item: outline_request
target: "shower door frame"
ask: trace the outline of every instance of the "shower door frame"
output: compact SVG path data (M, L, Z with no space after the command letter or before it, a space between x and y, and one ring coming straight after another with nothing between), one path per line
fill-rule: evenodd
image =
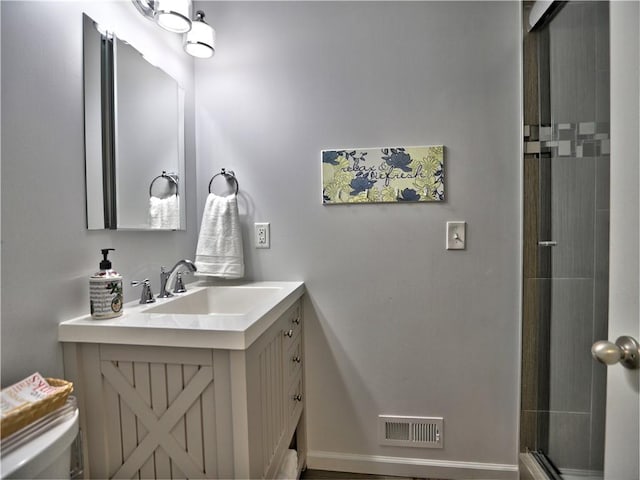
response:
M582 146L578 147L578 122L595 121L597 117L572 120L576 140L570 153L560 153L558 123L552 110L552 75L557 75L552 72L552 46L549 25L568 2L535 2L528 18L523 18L523 31L536 31L531 34L524 33L523 55L524 83L524 171L523 300L522 362L521 451L526 452L529 447L535 452L533 456L549 478L560 479L560 472L547 457L537 452L558 453L558 439L551 434L554 422L567 421L564 417L579 418L583 411L555 411L565 400L552 392L552 376L557 379L558 359L564 356L550 346L551 342L564 343L568 338L557 339L557 331L572 327L552 304L552 298L565 289L583 279L572 280L573 274L557 274L557 255L551 259L558 243L552 236L552 215L558 214L558 207L566 205L554 198L555 187L552 183L552 169L564 168L562 156L570 159L578 169L582 169ZM577 474L590 473L590 469L602 470L602 460L596 457L604 455L604 446L598 440L604 437L604 430L595 431L592 422L604 424L604 369L595 366L590 378L589 389L596 389L596 398L592 391L590 407L585 413L588 420L588 458ZM606 336L606 330L601 332L595 309L591 311L593 335ZM588 362L588 346L573 346L569 348L578 349L584 361ZM595 269L585 284L597 285ZM593 170L600 159L590 158ZM594 157L602 155L599 151L584 155ZM580 367L589 370L591 366L580 363ZM568 117L580 115L572 110ZM592 213L595 227L596 216L595 209ZM565 252L571 243L562 245ZM553 441L556 446L554 452L550 446ZM605 222L598 227L608 229ZM560 301L567 307L574 304ZM594 263L597 251L593 247ZM577 306L566 311L579 310Z
M640 339L640 307L638 299L640 291L640 171L639 163L640 147L640 4L636 2L610 2L610 78L611 156L612 160L610 210L611 214L610 231L610 257L609 340L621 335L630 335ZM617 365L610 367L607 377L606 423L604 475L608 479L640 479L640 370L631 371ZM521 471L522 478L528 478L525 471Z

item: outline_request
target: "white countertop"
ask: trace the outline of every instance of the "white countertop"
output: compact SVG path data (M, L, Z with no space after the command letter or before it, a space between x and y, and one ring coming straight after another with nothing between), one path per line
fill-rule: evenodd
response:
M217 287L198 283L187 285L188 292L166 299L159 299L153 304L141 305L136 301L125 304L123 315L114 319L96 320L87 315L60 323L58 329L58 341L65 342L116 344L245 350L292 305L302 296L305 290L304 282L249 282L233 285L241 287L262 287L273 288L274 294L267 299L262 299L247 308L245 313L221 314L196 314L148 313L144 311L190 295L204 289ZM228 289L227 285L217 285Z

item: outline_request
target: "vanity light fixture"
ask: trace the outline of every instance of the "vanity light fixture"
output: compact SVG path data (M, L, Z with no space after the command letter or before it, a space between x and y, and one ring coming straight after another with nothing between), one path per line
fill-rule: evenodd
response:
M215 30L204 21L205 13L200 10L196 12L196 16L192 21L192 0L131 0L139 12L148 19L154 20L161 27L171 32L184 34L184 50L189 54L198 58L211 58L215 52Z
M208 58L214 55L215 51L215 30L203 20L205 16L204 12L200 10L196 12L196 17L191 24L191 30L184 35L184 48L187 53L198 58Z
M140 13L148 19L153 20L160 26L169 31L176 33L183 33L188 32L191 28L192 8L192 4L191 0L132 0L132 2Z
M185 33L190 31L192 27L192 4L191 0L154 0L154 17L158 25L166 30L176 33Z

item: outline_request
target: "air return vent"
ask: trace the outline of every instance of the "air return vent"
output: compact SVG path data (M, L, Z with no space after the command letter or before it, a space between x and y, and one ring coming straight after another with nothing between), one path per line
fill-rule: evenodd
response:
M397 416L379 415L379 440L382 445L415 447L430 448L443 448L443 417L417 417Z

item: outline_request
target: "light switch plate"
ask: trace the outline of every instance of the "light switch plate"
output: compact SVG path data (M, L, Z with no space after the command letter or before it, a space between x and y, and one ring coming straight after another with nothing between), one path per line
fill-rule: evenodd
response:
M464 250L466 247L466 222L462 221L448 221L446 224L446 250Z

